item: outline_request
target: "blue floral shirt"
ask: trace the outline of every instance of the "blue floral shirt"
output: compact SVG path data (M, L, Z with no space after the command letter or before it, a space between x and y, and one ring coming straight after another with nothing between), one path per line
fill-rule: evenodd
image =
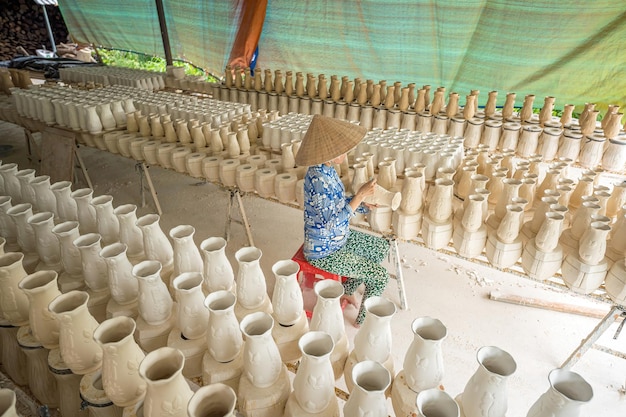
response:
M355 214L349 203L351 199L346 197L344 187L334 167L323 164L309 167L304 179L304 255L307 260L319 259L327 256L344 246L349 235L349 220Z

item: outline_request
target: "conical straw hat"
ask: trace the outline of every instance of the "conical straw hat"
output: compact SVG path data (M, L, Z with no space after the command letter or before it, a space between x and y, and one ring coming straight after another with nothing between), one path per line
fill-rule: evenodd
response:
M360 142L367 132L367 128L344 121L320 115L315 115L303 139L296 156L296 164L300 166L308 166L321 164L331 160L347 152L356 146Z

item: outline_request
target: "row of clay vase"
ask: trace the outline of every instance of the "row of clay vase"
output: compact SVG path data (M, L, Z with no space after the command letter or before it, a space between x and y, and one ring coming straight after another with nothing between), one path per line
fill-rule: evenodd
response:
M162 90L165 86L165 78L163 73L159 72L144 70L119 67L103 66L76 66L74 67L67 67L59 69L59 74L61 81L68 84L93 82L104 86L115 85L145 89L151 91Z

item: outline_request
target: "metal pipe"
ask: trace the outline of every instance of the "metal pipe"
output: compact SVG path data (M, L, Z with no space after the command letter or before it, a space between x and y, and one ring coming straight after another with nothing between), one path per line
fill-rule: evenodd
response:
M52 50L56 56L57 51L56 46L56 44L53 35L47 12L46 7L45 5L42 5L47 31L52 45Z
M165 55L166 65L173 65L172 54L169 39L169 35L167 29L166 21L164 13L163 3L162 0L155 0L159 22Z

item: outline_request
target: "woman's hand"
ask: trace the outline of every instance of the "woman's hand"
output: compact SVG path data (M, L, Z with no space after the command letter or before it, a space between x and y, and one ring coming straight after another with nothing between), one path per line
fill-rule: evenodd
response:
M376 185L376 179L372 179L361 186L353 198L350 203L351 208L356 211L359 206L363 201L367 197L373 195Z

